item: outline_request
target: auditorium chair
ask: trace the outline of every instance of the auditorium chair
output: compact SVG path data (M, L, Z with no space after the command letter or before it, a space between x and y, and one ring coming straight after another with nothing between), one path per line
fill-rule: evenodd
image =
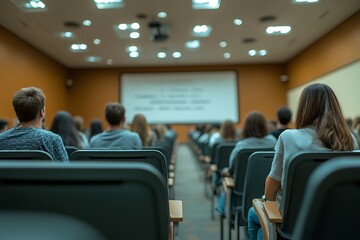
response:
M300 206L303 201L303 198L309 177L313 173L315 169L328 160L332 158L346 156L360 156L360 152L330 151L303 151L293 155L290 161L287 161L283 170L284 174L285 184L282 189L283 193L279 208L276 201L268 201L263 204L261 199L253 199L253 206L260 220L261 225L263 229L264 239L292 239L294 228L299 212Z
M318 167L311 176L308 183L298 217L294 229L293 240L324 240L347 239L357 239L360 235L360 221L359 217L360 211L360 178L360 156L355 157L344 157L331 160Z
M55 161L49 153L44 151L38 150L0 150L0 161L3 160L40 160L51 161Z
M182 201L169 201L168 196L166 182L162 174L153 166L147 163L134 162L130 163L116 162L72 162L68 164L52 163L37 161L0 161L0 211L19 212L32 212L44 214L61 214L78 220L94 228L106 239L111 240L115 239L130 240L136 239L159 240L165 240L172 239L175 232L175 238L179 238L177 226L182 220ZM25 233L24 229L19 227L14 230ZM21 222L26 216L20 216L17 221ZM66 237L68 228L62 228Z

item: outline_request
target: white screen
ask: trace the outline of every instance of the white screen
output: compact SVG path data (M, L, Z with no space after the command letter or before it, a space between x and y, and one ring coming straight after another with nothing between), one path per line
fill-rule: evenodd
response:
M161 123L183 123L187 124L196 123L219 123L229 119L238 122L238 107L237 84L237 77L235 72L228 71L226 72L197 72L175 73L157 73L135 74L123 74L121 78L121 102L126 109L126 119L130 124L135 114L140 113L144 114L150 124Z

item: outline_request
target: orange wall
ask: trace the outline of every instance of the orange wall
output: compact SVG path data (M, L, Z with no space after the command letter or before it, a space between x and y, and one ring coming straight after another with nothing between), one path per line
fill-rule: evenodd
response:
M0 81L1 85L0 90L0 100L1 104L0 109L0 118L4 118L12 122L17 118L12 107L12 98L15 92L21 88L26 87L33 86L41 88L44 92L46 96L47 126L49 126L56 111L62 109L66 109L66 105L67 93L64 82L65 82L67 73L66 69L45 55L35 49L5 29L0 26Z
M340 68L359 59L360 57L360 10L351 17L345 21L336 28L324 36L289 62L287 65L287 70L289 77L289 90L305 83L313 80L325 74Z
M277 108L286 104L286 84L280 82L279 77L282 73L282 66L277 64L262 65L217 66L154 68L139 68L97 69L85 69L71 70L69 76L75 82L69 91L69 96L71 100L69 107L69 111L74 115L82 115L85 120L85 126L87 127L91 119L96 118L101 118L105 127L106 125L103 110L106 103L112 101L119 101L120 85L120 77L122 73L131 72L151 72L200 71L223 70L233 70L238 72L239 103L240 113L240 126L246 115L249 111L257 110L263 112L268 119L275 119ZM178 131L180 141L186 141L188 132L192 125L173 125L174 129Z

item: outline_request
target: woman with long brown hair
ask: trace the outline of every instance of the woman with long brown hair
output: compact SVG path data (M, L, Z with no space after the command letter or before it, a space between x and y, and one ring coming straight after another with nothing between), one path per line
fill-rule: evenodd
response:
M343 116L339 103L335 94L329 86L324 84L316 83L308 86L304 89L300 97L296 120L296 129L286 130L280 135L275 149L275 153L271 170L265 182L265 200L276 201L280 201L282 194L282 187L284 183L282 178L283 174L283 167L293 154L302 151L332 150L337 151L351 151L359 148L356 139L351 133L349 128ZM262 233L259 221L253 208L251 208L248 215L248 228L250 239L262 239Z
M147 123L146 117L142 114L136 114L133 119L133 121L131 127L131 131L138 133L142 142L142 146L153 146L155 142L156 139L153 132L150 129Z

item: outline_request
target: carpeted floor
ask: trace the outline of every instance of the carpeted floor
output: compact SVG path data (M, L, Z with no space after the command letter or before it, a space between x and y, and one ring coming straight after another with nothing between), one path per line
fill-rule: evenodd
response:
M182 200L183 202L184 222L180 223L179 236L181 240L220 240L220 223L219 216L216 212L215 220L211 220L210 207L210 199L206 198L205 193L205 188L203 171L202 171L189 146L185 144L180 144L177 149L176 177L175 182L175 199ZM224 239L228 239L228 235L226 231L224 233ZM232 239L235 240L235 231L232 231Z

